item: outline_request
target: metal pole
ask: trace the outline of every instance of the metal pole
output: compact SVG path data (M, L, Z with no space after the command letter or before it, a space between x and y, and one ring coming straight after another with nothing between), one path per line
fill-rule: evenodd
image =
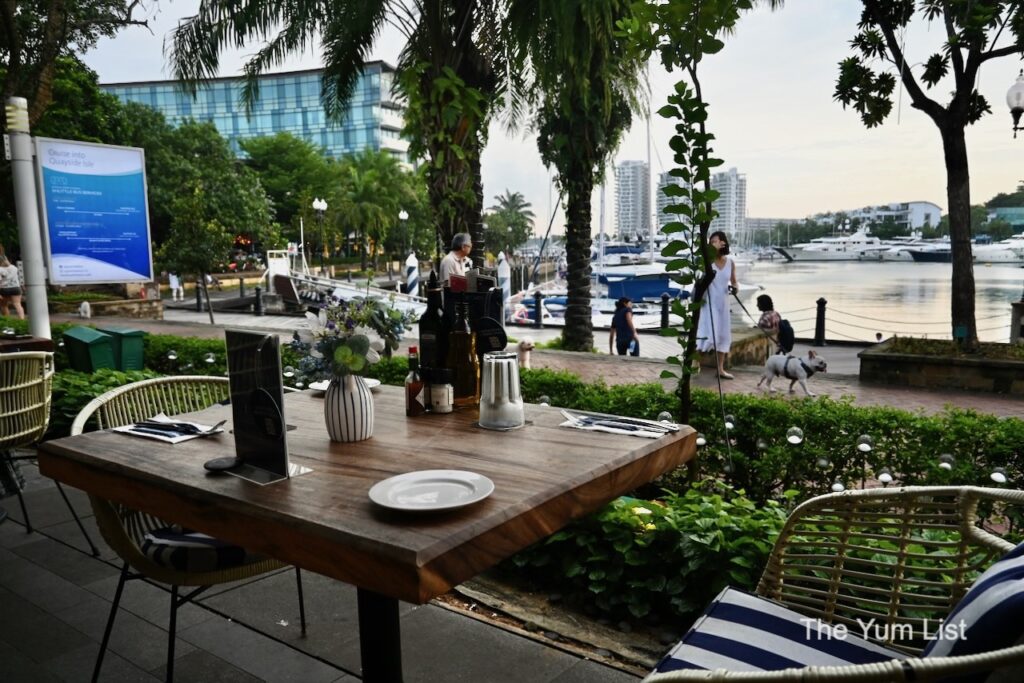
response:
M666 292L661 295L661 318L660 325L661 329L667 329L669 326L669 305L670 295Z
M541 328L543 325L542 319L543 317L542 301L543 297L542 291L538 290L534 292L535 311L534 328Z
M822 297L817 300L817 309L815 331L814 346L826 346L825 335L825 315L827 300Z
M319 234L320 240L320 250L319 248L320 256L320 275L325 277L326 273L324 259L324 252L325 248L323 228L323 211L318 211Z
M25 306L29 329L32 336L50 339L51 335L46 292L46 271L44 262L33 159L33 147L29 124L27 99L19 97L11 97L6 100L6 115L18 227L25 282Z
M264 316L264 311L262 297L262 292L260 287L256 285L255 290L254 313L257 316Z

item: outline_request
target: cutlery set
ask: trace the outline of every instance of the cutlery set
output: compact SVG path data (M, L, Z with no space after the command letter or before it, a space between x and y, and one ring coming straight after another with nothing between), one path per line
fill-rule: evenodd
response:
M207 436L217 433L228 420L223 420L209 428L203 429L193 423L152 420L144 420L133 424L130 431L139 433L171 438L186 436Z
M561 414L576 427L584 428L589 427L603 427L630 432L651 432L662 435L679 431L678 425L644 419L580 412L574 413L562 409Z

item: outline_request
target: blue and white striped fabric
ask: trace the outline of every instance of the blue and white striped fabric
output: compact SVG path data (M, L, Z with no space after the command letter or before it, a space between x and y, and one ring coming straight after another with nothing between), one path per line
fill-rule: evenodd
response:
M985 652L1020 644L1024 638L1024 544L1021 544L993 565L980 576L946 619L941 634L952 636L933 640L925 650L924 656L955 656ZM985 681L985 674L957 680Z
M685 636L659 663L655 671L660 673L682 669L724 669L732 671L772 671L816 665L835 666L880 662L906 658L902 654L865 640L852 632L835 636L827 624L805 616L769 600L727 587L713 602Z

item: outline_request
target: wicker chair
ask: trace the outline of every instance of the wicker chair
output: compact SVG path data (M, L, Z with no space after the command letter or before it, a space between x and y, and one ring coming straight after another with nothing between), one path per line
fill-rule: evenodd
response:
M246 579L286 567L284 563L268 558L249 557L243 562L206 571L184 570L155 560L152 554L147 554L146 546L154 533L168 528L171 523L90 494L91 504L102 536L124 563L93 674L93 681L98 678L125 582L130 579L147 578L171 585L171 604L167 658L167 681L173 680L174 649L177 609L211 586ZM90 422L100 429L131 424L160 412L171 415L198 411L229 398L228 380L222 377L178 376L139 381L107 392L88 403L78 414L72 425L71 435L82 433ZM305 614L300 570L296 568L302 635L306 630ZM178 589L183 586L195 587L180 598Z
M27 532L31 533L33 529L21 490L15 461L36 459L35 454L14 456L14 448L29 446L41 440L49 425L52 379L54 371L53 354L49 352L32 351L0 354L0 466L9 477L9 485L17 494ZM57 489L67 505L90 548L92 555L98 556L99 552L74 509L61 484L57 481Z
M755 593L810 620L831 626L843 624L851 634L864 632L863 623L876 619L869 646L882 645L897 655L888 661L840 666L810 666L773 671L737 671L688 668L649 675L644 683L664 683L679 681L856 681L860 682L935 681L952 676L1024 665L1024 639L993 651L957 656L920 656L937 621L948 616L970 587L977 575L1015 546L977 525L978 506L1024 505L1024 492L976 487L909 487L900 489L874 489L850 491L818 497L796 507L783 527ZM682 642L699 630L700 621Z

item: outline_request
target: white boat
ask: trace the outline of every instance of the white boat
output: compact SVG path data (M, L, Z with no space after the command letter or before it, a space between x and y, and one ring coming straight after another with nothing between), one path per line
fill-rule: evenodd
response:
M886 241L892 244L889 248L879 254L880 260L885 261L910 262L915 261L909 250L915 250L924 252L947 249L949 248L949 239L935 240L924 240L919 238L903 237L897 237Z
M864 229L860 229L852 234L838 237L823 237L814 239L809 242L786 247L775 247L775 250L789 261L853 261L862 260L862 257L879 253L888 249L889 245L884 244L878 237L868 235Z

